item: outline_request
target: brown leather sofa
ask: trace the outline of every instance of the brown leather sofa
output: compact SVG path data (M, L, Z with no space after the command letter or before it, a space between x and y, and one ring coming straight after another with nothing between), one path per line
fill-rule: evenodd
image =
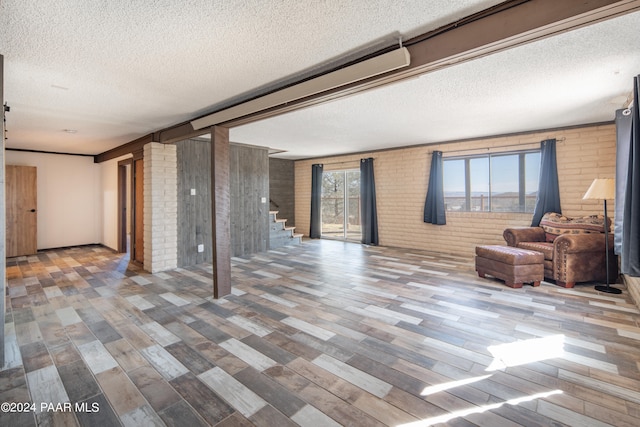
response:
M556 213L548 213L543 216L539 227L509 228L504 231L503 236L509 246L541 252L544 256L544 277L555 281L557 285L571 289L577 282L599 281L606 282L606 273L604 219L602 215L577 218L569 218ZM610 283L615 283L618 275L617 260L613 252L613 235L609 235L609 259ZM610 220L606 220L610 228Z

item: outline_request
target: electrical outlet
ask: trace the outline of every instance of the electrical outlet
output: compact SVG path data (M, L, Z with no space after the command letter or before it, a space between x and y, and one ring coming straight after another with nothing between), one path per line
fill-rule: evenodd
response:
M197 248L198 253L200 253L204 252L204 244L199 244Z
M197 189L194 188L190 189L190 195L196 195L196 190Z
M262 197L261 200L262 203L266 203L266 197Z

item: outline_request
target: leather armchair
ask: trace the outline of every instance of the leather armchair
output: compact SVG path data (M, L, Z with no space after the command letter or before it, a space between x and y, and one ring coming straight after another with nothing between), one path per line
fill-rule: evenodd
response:
M605 240L605 233L575 234L560 234L549 243L548 235L542 227L527 227L525 228L507 228L502 235L509 246L538 251L544 254L544 277L553 280L559 285L568 288L572 288L576 282L599 281L606 281ZM618 275L617 260L613 251L613 239L610 235L609 242L609 276L611 283L615 283Z

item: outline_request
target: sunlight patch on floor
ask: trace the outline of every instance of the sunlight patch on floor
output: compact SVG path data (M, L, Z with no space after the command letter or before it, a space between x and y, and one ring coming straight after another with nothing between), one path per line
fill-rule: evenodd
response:
M458 387L469 384L481 381L492 376L490 375L486 375L484 376L474 377L445 383L427 387L421 392L421 396L426 396Z
M497 345L486 347L495 359L485 370L490 372L524 364L561 357L565 354L564 348L565 336L560 334L546 337L522 340L511 343ZM485 412L499 408L506 404L511 405L517 405L521 403L544 398L557 394L562 394L560 389L547 392L543 392L482 406L477 406L406 424L399 425L396 427L424 427L446 422L459 417L464 417ZM482 381L490 378L492 374L452 381L427 387L421 392L421 396L426 396Z
M560 334L546 337L518 341L511 343L492 346L487 347L495 359L485 371L494 371L503 369L509 367L523 365L529 363L556 358L564 357L564 335Z
M441 423L445 423L453 419L460 417L466 417L474 414L478 414L499 408L505 405L518 405L522 403L545 398L558 394L562 394L562 390L552 390L554 391L544 392L512 399L502 402L482 406L478 406L465 409L422 420L404 424L398 425L395 427L426 427Z

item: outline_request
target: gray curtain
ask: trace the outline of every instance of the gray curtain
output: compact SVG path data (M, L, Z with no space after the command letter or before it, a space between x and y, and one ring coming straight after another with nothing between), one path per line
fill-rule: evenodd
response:
M427 194L424 206L424 222L438 225L442 225L446 224L445 206L444 199L443 166L443 153L440 151L433 151L432 156L429 180Z
M623 221L627 182L629 155L631 136L632 117L630 113L631 109L621 109L616 111L616 174L615 181L616 189L615 204L614 227L614 247L616 255L621 255L622 248Z
M312 177L311 200L310 228L309 237L312 238L321 238L321 207L322 185L323 164L314 164L312 167Z
M635 104L632 110L632 127L630 149L629 148L627 183L623 216L622 256L621 265L622 273L634 276L640 276L640 108L638 108L638 103L640 99L640 76L634 77L634 96Z
M552 212L561 213L560 196L557 170L556 149L556 139L550 139L541 142L541 160L538 192L531 226L539 226L541 220L543 215L548 212Z
M375 185L374 174L373 158L361 159L360 166L360 190L361 212L362 244L378 245L378 232Z

